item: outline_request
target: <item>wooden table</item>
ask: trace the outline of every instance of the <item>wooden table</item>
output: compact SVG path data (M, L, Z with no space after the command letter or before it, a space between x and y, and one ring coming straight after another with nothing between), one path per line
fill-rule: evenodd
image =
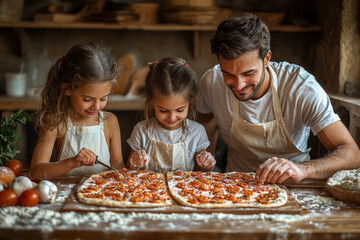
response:
M58 185L58 192L55 202L51 204L40 204L36 207L29 208L19 207L12 207L0 208L0 239L7 239L112 239L228 239L360 239L360 206L345 203L332 198L323 182L305 182L301 184L285 184L292 196L302 207L302 211L295 214L279 214L268 212L265 208L263 213L251 214L242 212L232 213L199 213L194 209L193 214L190 208L184 208L186 213L165 213L164 208L159 208L157 213L154 209L150 212L145 209L141 211L125 211L121 212L106 208L102 211L82 211L78 212L63 210L69 202L76 201L74 191L81 179L77 177L63 177L53 181Z

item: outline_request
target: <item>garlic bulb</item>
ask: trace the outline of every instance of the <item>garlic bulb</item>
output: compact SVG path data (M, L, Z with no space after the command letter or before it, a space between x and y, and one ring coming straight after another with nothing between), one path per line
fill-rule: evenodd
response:
M38 193L40 202L47 203L52 203L55 199L57 191L57 188L55 184L50 181L46 180L42 180L35 188L35 191Z
M10 189L14 190L18 197L25 191L29 189L33 189L34 186L32 181L28 178L24 176L18 176L20 177L16 177L14 180L10 182Z

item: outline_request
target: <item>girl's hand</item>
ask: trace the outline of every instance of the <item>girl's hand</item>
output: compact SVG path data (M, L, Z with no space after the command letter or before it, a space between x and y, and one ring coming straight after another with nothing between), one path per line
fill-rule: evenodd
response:
M85 165L86 166L93 166L95 161L96 161L96 154L90 150L84 147L79 152L74 158L75 158L75 162L77 168L78 167Z
M206 151L202 151L200 154L196 155L196 158L195 158L199 167L205 170L212 170L214 167L216 163L216 161L213 155L210 153Z
M129 165L131 169L139 169L143 168L148 164L150 160L150 156L144 151L146 150L143 150L139 151L135 151L132 155L130 159L130 163Z

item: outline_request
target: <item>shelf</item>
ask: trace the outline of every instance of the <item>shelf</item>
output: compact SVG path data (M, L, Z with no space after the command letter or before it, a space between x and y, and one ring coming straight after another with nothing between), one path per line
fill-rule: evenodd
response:
M350 120L349 121L349 126L348 126L350 134L351 134L357 144L360 146L360 98L358 97L352 97L336 94L328 94L333 106L335 112L338 113L338 112L342 114L342 108L346 109L349 115Z
M90 22L73 22L69 23L32 21L22 21L18 22L0 22L0 28L9 28L32 29L76 29L99 30L129 30L152 31L189 31L193 32L193 55L195 59L199 57L200 47L200 40L199 32L212 31L216 31L217 26L213 25L191 25L169 24L155 24L151 25L134 23L119 22L119 23ZM322 28L317 25L307 27L303 27L287 25L281 25L277 26L269 26L270 31L275 32L321 32Z
M40 106L41 101L40 97L10 97L3 94L0 98L0 111L16 111L20 109L28 110L33 111L37 110ZM109 96L107 105L105 109L111 111L139 111L143 109L144 101L145 103L145 98L138 96L130 96L114 95Z
M160 24L148 25L132 23L126 23L122 22L118 23L88 22L74 22L70 23L48 22L44 22L24 21L19 22L0 22L0 28L14 28L37 29L90 29L113 30L131 30L154 31L215 31L218 26L212 25L190 25L168 24ZM307 27L303 27L288 25L280 25L276 26L269 26L270 31L285 32L321 32L322 28L318 25L314 25Z

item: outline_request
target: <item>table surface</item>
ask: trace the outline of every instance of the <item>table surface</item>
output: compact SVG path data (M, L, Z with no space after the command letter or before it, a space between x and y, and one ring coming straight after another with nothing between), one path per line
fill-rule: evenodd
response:
M254 214L243 212L239 214L222 212L204 213L188 210L194 208L184 207L184 213L165 213L164 208L150 209L143 209L139 211L114 211L110 208L104 208L104 211L70 211L63 208L70 202L77 201L74 192L81 179L80 177L62 177L52 181L58 186L58 192L55 201L50 204L39 204L35 207L8 207L0 208L0 239L90 239L170 239L289 239L360 239L360 206L339 201L332 197L327 188L324 181L309 181L298 184L285 183L290 195L301 206L302 211L290 214L276 213L267 210Z

